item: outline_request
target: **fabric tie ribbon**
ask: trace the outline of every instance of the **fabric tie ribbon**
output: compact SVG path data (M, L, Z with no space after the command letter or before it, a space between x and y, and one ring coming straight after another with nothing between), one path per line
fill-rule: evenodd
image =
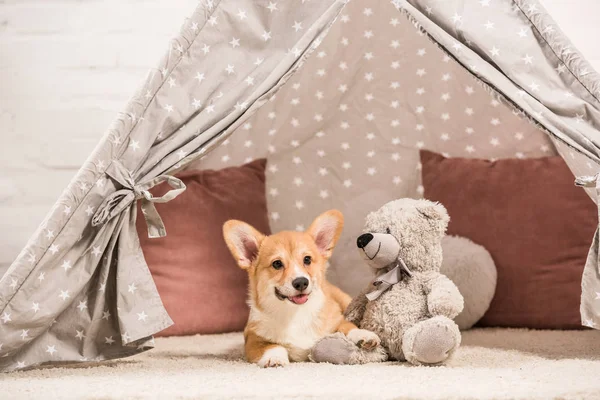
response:
M370 292L365 295L369 301L375 300L394 285L400 282L406 277L411 277L412 273L401 258L399 258L397 264L393 269L386 273L378 277L374 280L372 284L376 289Z
M598 179L599 175L600 174L595 174L597 175L589 176L583 176L577 177L575 181L575 185L581 187L596 187L597 190L600 190L600 179Z
M183 192L186 188L185 184L179 179L169 175L160 175L148 182L136 185L131 174L120 162L113 160L105 172L109 177L121 185L123 189L118 190L107 197L99 207L93 217L91 223L94 227L104 224L120 213L138 199L142 199L141 209L147 225L149 238L166 237L166 230L163 222L155 207L154 203L164 203L173 199ZM155 197L147 190L163 182L167 182L172 189L160 197Z

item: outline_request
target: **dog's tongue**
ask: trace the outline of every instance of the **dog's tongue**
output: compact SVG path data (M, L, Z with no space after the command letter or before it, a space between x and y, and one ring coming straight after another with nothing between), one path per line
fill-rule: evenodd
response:
M298 304L303 304L307 301L308 297L308 295L306 294L300 294L289 298L293 303Z

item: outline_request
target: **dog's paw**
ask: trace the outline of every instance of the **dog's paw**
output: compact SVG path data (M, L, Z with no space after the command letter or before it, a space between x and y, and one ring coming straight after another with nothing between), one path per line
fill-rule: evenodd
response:
M347 334L347 338L357 345L359 347L367 350L371 350L380 344L380 339L376 333L367 330L361 329L353 329Z
M289 360L287 350L282 347L278 346L267 349L263 355L257 363L258 366L262 368L278 367L282 367L289 364Z

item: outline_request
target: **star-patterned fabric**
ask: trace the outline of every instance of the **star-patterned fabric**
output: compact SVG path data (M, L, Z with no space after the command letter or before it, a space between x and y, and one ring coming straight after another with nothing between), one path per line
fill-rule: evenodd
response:
M315 53L278 93L218 148L192 166L196 168L219 168L241 164L260 157L267 157L267 198L272 231L306 229L318 214L331 208L341 209L346 218L344 231L331 262L329 279L351 295L357 294L372 275L359 256L355 242L367 214L394 198L420 196L419 149L425 148L451 156L490 158L537 157L556 154L555 148L545 133L481 85L473 76L411 24L389 1L375 8L362 1L352 1L347 6Z
M135 200L141 200L150 236L160 236L166 233L152 203L168 201L186 188L180 181L165 174L169 170L175 170L202 154L264 103L304 61L325 34L345 4L338 0L300 1L208 0L202 2L176 38L158 68L151 71L143 86L108 132L0 282L0 370L9 371L38 365L108 360L135 354L153 347L151 335L173 324L161 302L141 251L135 228ZM162 198L153 198L147 190L161 181L167 181L174 189Z
M561 154L589 192L596 199L598 163L598 77L558 31L536 2L499 0L424 0L381 2L333 0L274 1L254 0L205 0L187 22L166 55L95 150L0 283L0 370L7 371L45 364L106 360L134 354L153 347L152 334L172 324L162 305L140 249L135 229L135 200L141 200L150 237L167 233L152 203L165 202L184 191L184 185L171 175L184 168L220 168L268 157L267 197L272 230L305 229L316 215L329 208L343 210L347 225L330 267L330 279L354 295L370 275L356 254L354 241L367 213L393 198L421 196L418 149L425 148L451 156L487 158L532 157ZM600 327L600 285L597 233L584 274L582 313L586 326ZM153 198L147 190L163 180L174 189L161 198Z

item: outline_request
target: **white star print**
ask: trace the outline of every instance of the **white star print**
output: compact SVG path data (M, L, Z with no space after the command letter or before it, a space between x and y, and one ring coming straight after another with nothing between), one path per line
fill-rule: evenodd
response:
M293 29L294 29L296 33L297 32L301 30L302 29L302 25L301 22L295 21L294 22Z
M53 346L47 346L47 348L46 352L49 353L52 357L56 351L57 352L56 348L55 350L55 345L51 345Z
M103 311L103 314L102 319L104 319L108 320L111 315L109 311L107 310L108 311Z
M532 92L535 92L539 90L539 85L535 82L531 82L530 86L529 84L529 88L530 88Z
M344 180L343 184L346 188L350 188L352 185L352 181L349 179L345 179L347 180Z
M134 152L138 150L140 148L139 143L139 142L135 140L131 140L129 147L131 147Z
M205 44L204 43L202 50L205 55L209 53L210 51L210 46Z
M271 38L271 32L265 30L262 35L263 40L266 41L270 40Z
M238 38L233 37L229 44L231 44L233 48L240 46L240 39Z
M37 279L41 282L42 281L43 281L45 277L45 273L43 272L39 274Z
M64 206L64 208L63 213L67 215L71 213L71 207L69 206Z
M128 342L131 337L130 336L126 331L125 333L120 336L122 336L122 340L124 343Z
M238 9L239 11L237 15L240 20L245 20L247 17L246 12L240 9Z
M494 23L488 20L484 26L485 26L486 30L489 30L494 28Z
M300 210L304 208L304 203L301 201L296 201L295 204L296 208Z
M277 2L269 2L269 5L267 7L271 13L275 11L278 11L277 4Z
M490 51L490 54L493 56L491 57L496 57L500 55L499 49L494 46Z
M142 321L145 322L147 317L149 316L143 311L141 313L137 313L138 319L138 321Z
M29 330L27 330L23 329L21 334L20 335L20 336L22 340L26 340L28 338L29 334L28 335Z
M68 298L70 298L69 290L61 290L60 293L59 297L64 301L65 300Z
M233 65L229 64L228 63L226 70L227 73L229 74L233 74L235 71L235 67Z
M85 212L88 217L92 215L94 212L94 208L88 205L85 211Z
M18 281L16 279L12 278L11 279L11 284L9 285L12 289L16 289L17 285L18 285Z
M8 323L6 322L11 322L11 314L6 312L5 311L1 318L4 324Z
M425 75L426 73L425 69L418 69L416 73L419 77L421 77Z
M49 249L49 250L52 255L56 254L59 250L59 246L58 246L54 244L52 244Z
M76 339L83 340L85 337L84 332L83 330L79 331L81 330L76 330L76 336L75 334Z
M136 283L131 283L133 284L128 285L128 292L134 294L137 289L136 285L134 284Z
M395 176L393 179L393 183L396 185L399 185L402 181L402 180L399 176Z
M32 303L32 310L33 310L35 314L36 313L40 310L39 303L33 302Z
M481 0L479 1L481 5L481 6L485 7L489 6L490 0Z
M458 24L462 23L462 16L456 13L455 13L452 18L452 21L456 24Z
M83 310L88 308L87 305L87 301L80 301L78 306L77 307L81 313L82 310L83 312Z
M320 169L319 167L319 174L322 176L324 176L328 174L328 170L325 168L321 167Z
M395 48L393 49L397 49L400 45L399 41L397 40L393 40L390 45L390 47Z
M50 239L54 237L54 232L51 230L47 230L46 237L46 238Z
M73 267L72 266L70 262L71 261L65 260L64 260L62 265L61 266L65 271L66 272Z
M325 199L329 197L328 191L326 190L321 190L319 196L323 199Z
M111 345L116 341L111 337L113 336L108 336L110 337L105 337L105 344Z
M490 144L495 147L499 146L500 143L498 138L495 137L490 140Z
M466 114L469 115L473 115L474 112L472 108L466 108L465 111Z
M532 64L533 62L533 57L528 54L526 54L522 59L525 63L526 64Z

